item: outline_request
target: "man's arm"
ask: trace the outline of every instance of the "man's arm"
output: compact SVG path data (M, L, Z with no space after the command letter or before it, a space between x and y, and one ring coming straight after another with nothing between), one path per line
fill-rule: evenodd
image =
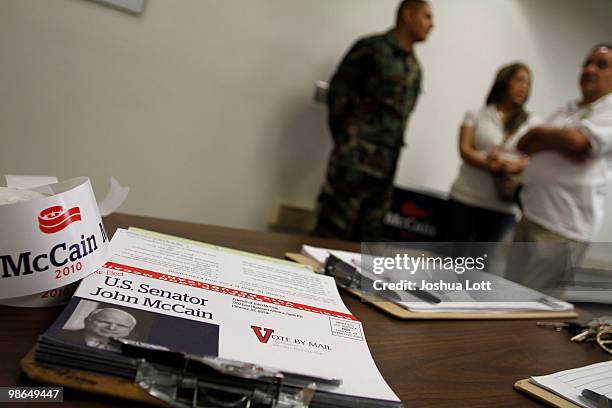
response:
M330 86L327 97L328 113L328 123L334 137L343 131L346 120L353 113L368 72L371 68L371 49L363 39L353 45L341 62L336 72L330 82Z
M581 129L575 128L535 127L526 133L520 140L517 146L518 150L526 154L531 155L544 151L555 151L573 158L579 159L583 158L591 152L591 145L588 138Z

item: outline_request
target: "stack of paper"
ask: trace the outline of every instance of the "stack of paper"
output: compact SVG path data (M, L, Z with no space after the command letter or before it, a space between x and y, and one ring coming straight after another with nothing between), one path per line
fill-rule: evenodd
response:
M381 407L402 407L401 403L380 374L370 354L361 324L344 305L332 278L314 273L310 268L294 263L229 249L138 230L117 230L111 244L113 255L110 261L96 273L83 280L70 305L41 339L36 355L37 362L59 366L89 369L106 374L128 377L133 376L134 364L123 362L108 337L123 338L193 355L204 355L273 368L287 374L316 379L317 387L312 406Z
M369 280L380 281L377 286L381 287L382 283L400 283L413 282L415 288L425 291L439 299L440 303L431 303L424 301L403 288L393 290L401 300L394 303L415 312L482 313L503 313L533 311L567 311L573 309L573 305L487 272L476 270L466 271L460 274L452 270L435 269L431 270L420 269L411 272L387 270L382 274L377 275L362 266L373 263L367 261L366 256L359 253L333 250L305 245L302 248L302 253L323 265L330 254L349 264ZM369 288L361 288L364 292L376 294L376 290Z

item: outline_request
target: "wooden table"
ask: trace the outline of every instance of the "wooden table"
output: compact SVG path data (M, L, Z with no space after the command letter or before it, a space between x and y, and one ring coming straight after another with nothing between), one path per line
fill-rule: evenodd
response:
M342 294L345 304L363 324L369 347L382 375L407 407L536 407L541 405L514 391L512 386L516 380L607 360L607 355L595 345L570 343L566 334L537 328L532 320L502 321L401 321L387 316L347 294ZM137 227L270 256L282 258L286 252L297 252L304 243L341 249L360 251L357 244L275 233L250 231L120 214L113 214L104 220L109 236L118 228ZM57 317L62 308L32 309L0 307L0 314L3 328L0 337L0 386L33 385L20 371L19 361L35 343L36 339ZM40 404L45 407L57 406L68 407L131 407L140 405L120 400L95 396L65 389L65 402L61 404ZM582 320L591 317L581 312Z

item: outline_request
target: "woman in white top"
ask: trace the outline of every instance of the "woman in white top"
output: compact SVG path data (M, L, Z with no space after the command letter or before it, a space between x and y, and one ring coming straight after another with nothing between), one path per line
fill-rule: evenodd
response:
M496 189L494 178L521 173L528 163L528 158L520 154L516 148L517 141L528 129L536 124L536 119L525 110L524 106L529 97L531 85L531 74L528 67L521 63L515 63L501 68L498 72L484 107L479 110L468 111L462 124L459 137L459 149L463 162L460 168L459 174L451 188L449 204L449 218L446 224L447 230L443 233L444 241L451 242L499 242L514 224L516 215L520 212L515 202L501 200Z

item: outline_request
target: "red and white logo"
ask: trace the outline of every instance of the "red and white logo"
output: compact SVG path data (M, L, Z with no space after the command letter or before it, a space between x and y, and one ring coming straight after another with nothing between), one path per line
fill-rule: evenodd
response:
M269 340L274 331L273 329L265 328L263 328L263 332L262 333L262 328L257 326L251 326L251 328L254 332L258 339L261 343L267 343Z
M38 218L40 231L49 234L58 232L62 230L72 223L82 219L79 206L64 210L62 206L53 206L41 211L41 212Z
M408 201L403 204L400 211L404 216L423 217L427 217L431 214L428 211L420 207L414 202Z

